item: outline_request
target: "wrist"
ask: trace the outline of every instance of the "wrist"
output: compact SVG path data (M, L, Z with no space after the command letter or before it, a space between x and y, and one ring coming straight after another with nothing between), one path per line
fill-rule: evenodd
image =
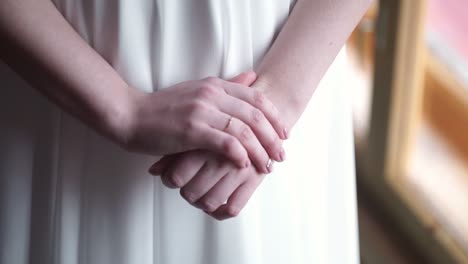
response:
M108 119L108 125L110 133L111 138L119 145L125 149L128 149L130 143L137 125L138 110L138 106L141 105L141 102L147 93L138 89L126 85L124 96L122 96L122 100L116 100L114 105L114 109Z
M274 105L277 109L286 125L286 130L290 131L300 115L296 110L296 104L290 94L284 94L285 91L277 88L269 81L265 78L259 77L256 81L252 86L253 88L257 89L263 93Z

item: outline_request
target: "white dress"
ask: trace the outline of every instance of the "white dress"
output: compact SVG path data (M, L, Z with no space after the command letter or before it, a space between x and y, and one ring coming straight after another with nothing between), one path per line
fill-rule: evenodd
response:
M88 264L117 263L207 264L214 263L236 264L315 263L358 263L357 211L356 205L351 118L348 99L341 62L346 56L342 53L319 88L286 144L287 162L276 164L274 173L265 179L238 218L221 222L212 219L186 203L176 191L165 188L158 179L149 175L146 169L159 158L127 153L54 106L26 84L1 62L0 67L1 90L0 103L0 264L48 263ZM179 82L213 75L228 78L255 66L268 50L295 4L289 0L205 0L195 1L171 0L55 0L56 6L77 31L134 87L148 91L163 89Z

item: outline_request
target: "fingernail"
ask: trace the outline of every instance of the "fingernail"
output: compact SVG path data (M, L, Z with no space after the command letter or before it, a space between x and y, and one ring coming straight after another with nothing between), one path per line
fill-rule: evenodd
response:
M280 152L279 157L280 155L280 160L281 162L285 160L285 158L286 158L284 149L283 148Z
M283 130L283 139L288 139L289 136L287 131L285 127Z
M266 173L271 173L273 170L273 161L270 159L269 159L266 166Z

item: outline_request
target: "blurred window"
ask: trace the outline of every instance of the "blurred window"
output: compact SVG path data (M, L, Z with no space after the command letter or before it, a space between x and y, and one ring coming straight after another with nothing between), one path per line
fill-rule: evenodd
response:
M356 80L353 106L358 158L368 166L367 173L372 175L365 181L372 181L372 186L387 185L419 219L422 227L429 233L460 262L468 262L468 34L465 29L468 24L468 1L464 0L385 0L371 9L351 37L348 47L350 56L354 62ZM371 178L382 177L381 181Z

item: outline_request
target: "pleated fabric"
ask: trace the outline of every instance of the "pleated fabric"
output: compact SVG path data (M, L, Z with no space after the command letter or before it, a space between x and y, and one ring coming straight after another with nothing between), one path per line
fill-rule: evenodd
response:
M1 88L0 107L0 263L90 263L140 263L187 264L232 263L262 264L280 263L358 263L357 221L351 118L345 71L346 55L343 50L327 74L285 145L288 161L276 164L275 172L266 178L239 217L221 222L212 219L186 203L176 191L165 188L160 181L147 173L147 169L158 157L127 153L51 104L1 62L0 67ZM258 64L270 47L294 5L291 0L200 0L54 0L56 6L77 32L135 88L150 92L166 88L178 82L212 76L229 78Z

